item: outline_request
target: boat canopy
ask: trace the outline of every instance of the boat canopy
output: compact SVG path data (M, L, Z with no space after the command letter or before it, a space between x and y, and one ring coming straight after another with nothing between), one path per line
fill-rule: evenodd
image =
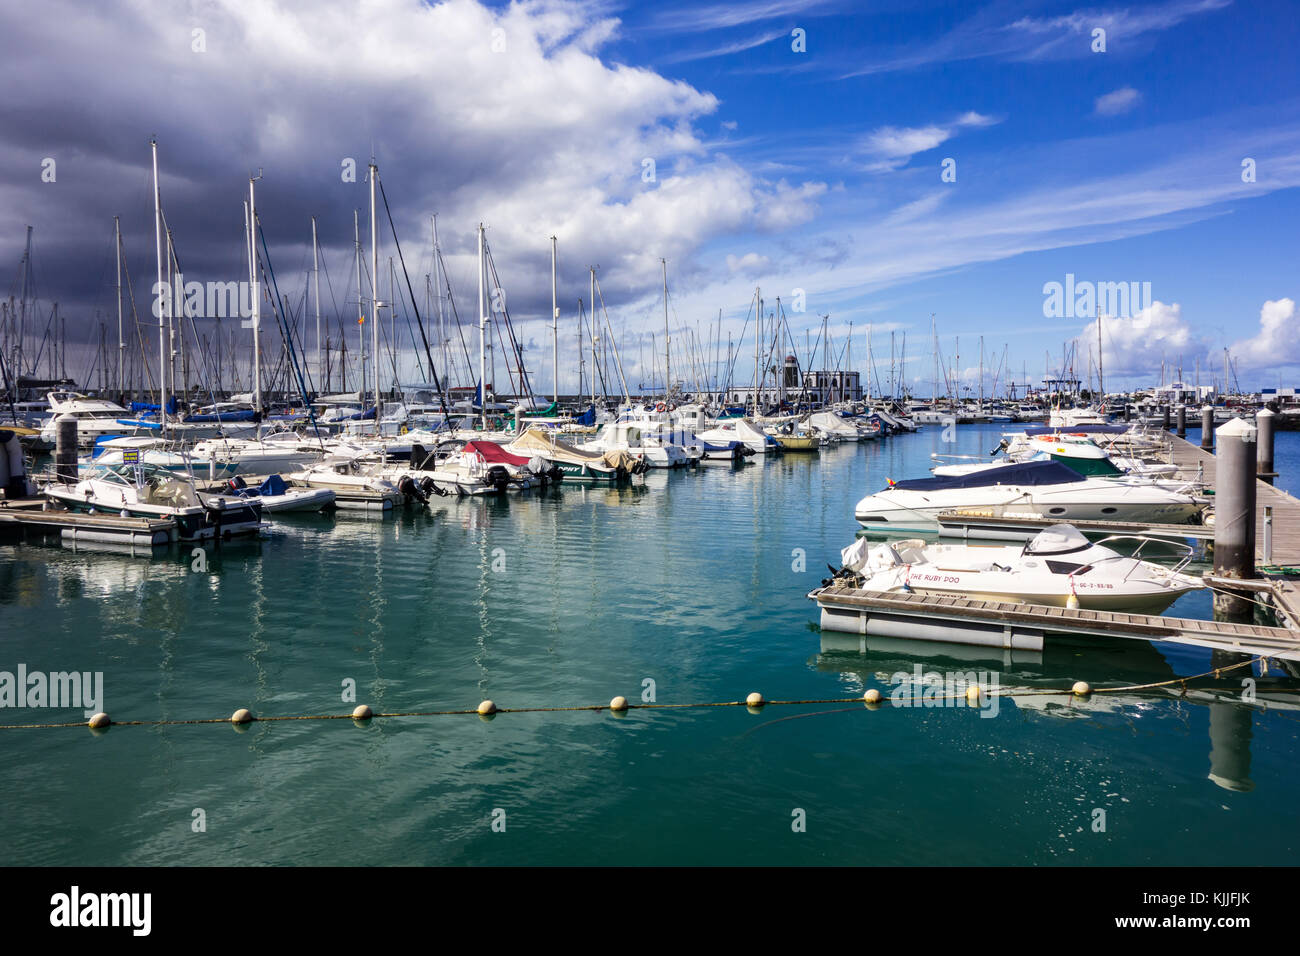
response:
M463 449L465 453L475 454L484 462L490 464L509 464L519 466L528 465L531 459L510 453L494 442L480 440L467 442Z
M890 488L898 490L935 491L975 488L999 485L1039 486L1072 483L1084 480L1079 473L1055 460L1045 461L1031 461L984 469L956 476L938 476L930 478L905 480L894 483Z

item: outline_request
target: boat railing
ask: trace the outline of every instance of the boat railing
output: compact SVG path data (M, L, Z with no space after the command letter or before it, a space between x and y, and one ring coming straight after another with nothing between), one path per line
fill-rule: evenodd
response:
M1095 542L1095 546L1106 546L1108 542L1131 541L1139 542L1138 547L1128 554L1110 556L1091 563L1093 565L1126 557L1141 561L1141 552L1149 544L1182 551L1182 556L1168 572L1179 573L1191 563L1195 554L1195 549L1186 543L1147 536L1131 535L1112 535ZM1131 568L1124 578L1125 582L1135 568Z

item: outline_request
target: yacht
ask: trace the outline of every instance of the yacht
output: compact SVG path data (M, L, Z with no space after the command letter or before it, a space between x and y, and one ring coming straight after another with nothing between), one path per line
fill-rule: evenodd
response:
M1018 515L1082 521L1104 520L1190 523L1200 515L1207 502L1195 495L1139 479L1083 477L1064 464L1049 460L997 466L968 474L891 482L888 487L857 502L854 518L867 529L890 533L906 530L933 533L939 529L937 515L950 510L978 511L989 517Z

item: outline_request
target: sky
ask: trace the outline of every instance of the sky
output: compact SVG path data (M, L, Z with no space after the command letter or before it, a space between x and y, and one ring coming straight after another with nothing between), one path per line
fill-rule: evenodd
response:
M457 385L477 363L475 230L481 221L536 391L552 391L550 236L557 243L561 392L578 386L578 300L587 300L591 265L631 390L662 381L665 324L661 260L666 260L673 371L689 387L732 362L735 383L753 380L755 289L792 338L780 346L814 367L852 364L888 390L891 370L917 394L929 394L940 363L956 385L987 390L1068 372L1087 380L1100 343L1107 388L1222 377L1226 347L1241 388L1300 384L1295 225L1300 203L1300 81L1291 65L1300 29L1292 4L1186 0L1140 4L791 0L683 3L278 0L274 2L114 0L93 4L48 0L34 9L0 9L0 263L8 295L19 296L26 226L33 226L34 353L55 300L68 323L68 373L93 385L100 330L117 351L114 216L119 216L138 320L127 305L127 340L156 352L157 324L149 312L155 264L150 138L157 139L161 201L187 281L245 279L244 199L258 170L257 207L280 290L313 358L311 217L318 219L325 329L357 347L354 210L370 257L367 164L374 157L422 313L434 215L466 347L453 332ZM1123 282L1138 295L1050 308L1052 282L1076 290ZM399 379L420 378L407 302L398 307ZM392 236L380 220L380 299L386 301ZM251 355L251 334L225 322L228 355ZM213 318L196 318L193 335L216 337Z

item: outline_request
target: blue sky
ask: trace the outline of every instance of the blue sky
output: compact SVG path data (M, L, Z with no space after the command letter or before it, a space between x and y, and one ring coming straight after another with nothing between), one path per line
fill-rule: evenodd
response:
M539 388L550 391L550 239L558 236L563 390L576 387L577 307L594 264L631 381L650 380L649 338L663 348L659 258L668 259L675 368L685 368L688 331L710 341L721 309L723 336L739 342L736 381L752 377L753 329L743 324L756 285L771 308L780 295L797 340L827 320L838 351L852 327L854 364L864 367L869 324L878 359L906 332L913 388L929 391L931 313L948 363L961 337L960 376L972 382L979 345L1038 378L1078 338L1076 373L1086 374L1096 319L1044 317L1044 285L1074 275L1079 281L1150 283L1152 300L1130 315L1100 317L1107 385L1148 384L1168 368L1222 367L1222 348L1232 348L1242 385L1300 384L1295 226L1300 180L1300 83L1293 66L1300 30L1292 4L1191 0L1122 5L1061 2L865 3L747 0L729 5L543 0L482 5L478 0L282 0L272 7L236 1L111 0L90 15L73 0L48 0L38 17L0 10L0 77L11 92L0 116L0 242L15 274L26 224L35 225L41 298L59 299L86 351L98 339L95 313L113 313L111 222L120 214L137 299L148 300L153 262L148 139L158 137L163 201L189 279L241 278L243 204L249 173L264 170L257 201L283 293L299 303L308 285L310 217L317 216L329 285L326 326L354 335L352 214L366 217L365 161L376 156L416 285L430 268L429 216L437 212L448 274L464 318L473 320L475 224L483 221ZM358 162L361 182L340 180L340 161ZM58 183L39 179L45 158L58 160ZM403 378L416 374L414 350L405 351ZM1094 52L1094 29L1105 29L1105 52ZM1244 159L1254 160L1254 182L1242 181ZM800 289L807 311L789 311Z
M929 370L928 317L933 311L949 352L955 335L968 336L962 357L975 355L980 333L991 351L1008 345L1013 365L1041 375L1047 349L1059 363L1063 340L1079 334L1081 324L1042 318L1042 284L1074 273L1079 279L1150 281L1157 301L1177 305L1193 340L1121 353L1115 344L1117 373L1169 361L1191 370L1213 350L1256 335L1263 302L1295 297L1295 135L1300 81L1290 65L1298 30L1294 7L1286 4L1175 2L1119 7L1046 4L835 4L774 1L703 8L685 5L620 10L625 30L613 54L654 68L719 96L716 135L728 152L795 180L821 180L835 187L814 220L794 232L805 237L889 232L888 211L928 200L937 204L925 213L935 243L946 245L944 221L960 211L978 220L972 235L997 231L998 214L1024 197L1058 190L1077 193L1082 207L1043 208L1045 222L1005 248L1026 250L983 262L1001 243L972 240L966 250L951 249L941 269L924 270L924 249L891 266L880 290L810 298L809 310L909 330L920 367ZM873 137L887 129L918 132L915 153L873 154ZM1289 364L1242 373L1267 384L1295 375L1295 347L1278 357ZM786 236L756 238L754 248L776 260ZM1240 182L1241 158L1257 159L1257 190ZM940 183L940 162L956 159L956 183ZM1107 31L1105 52L1092 51L1094 23ZM807 53L792 52L791 30L806 32ZM972 112L985 119L964 126L959 119ZM1111 109L1097 102L1118 90ZM739 239L727 236L717 247L733 248Z

